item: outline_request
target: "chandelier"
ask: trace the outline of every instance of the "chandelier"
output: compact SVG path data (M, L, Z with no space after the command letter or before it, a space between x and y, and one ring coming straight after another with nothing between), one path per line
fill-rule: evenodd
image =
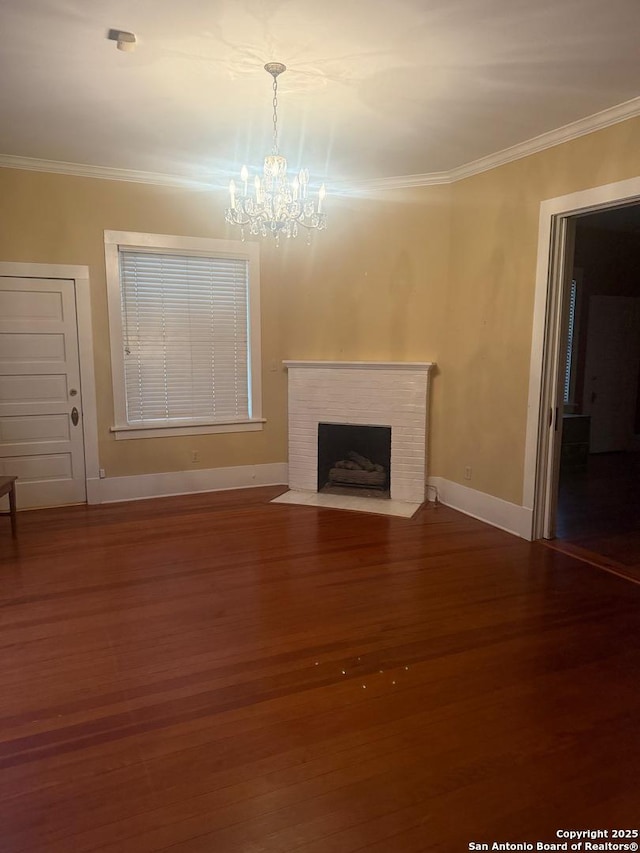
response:
M228 223L240 226L243 241L246 228L251 235L260 236L274 235L277 245L281 236L288 238L297 236L300 228L306 229L309 241L312 230L322 230L326 228L326 215L322 210L326 191L323 183L314 199L309 190L309 171L303 168L290 182L287 173L287 160L279 153L277 119L277 77L287 69L283 63L270 62L263 67L273 78L273 142L272 153L264 157L263 176L257 175L251 180L246 166L241 167L239 187L233 179L229 185L230 205L225 212L225 219Z

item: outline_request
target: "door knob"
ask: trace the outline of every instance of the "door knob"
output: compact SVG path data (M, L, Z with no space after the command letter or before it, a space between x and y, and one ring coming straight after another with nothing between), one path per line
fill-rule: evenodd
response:
M74 426L77 426L79 421L79 414L78 410L75 406L72 410L71 415L71 419Z

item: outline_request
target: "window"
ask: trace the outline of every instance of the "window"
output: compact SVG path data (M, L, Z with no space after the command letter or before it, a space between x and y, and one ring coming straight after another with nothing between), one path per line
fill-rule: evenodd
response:
M105 232L105 242L114 397L116 439L261 429L259 310L259 269L257 244L122 232Z

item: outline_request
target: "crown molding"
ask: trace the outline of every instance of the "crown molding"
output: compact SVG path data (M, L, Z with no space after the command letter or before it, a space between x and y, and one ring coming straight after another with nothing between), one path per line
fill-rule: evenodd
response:
M368 194L388 190L447 185L523 158L640 115L640 96L495 153L447 171L347 182L334 182L329 189L339 195ZM183 176L40 159L0 154L0 167L67 175L156 185L177 188L208 190L221 188L217 181L192 178Z
M0 154L0 167L22 170L43 172L81 177L102 179L164 186L176 188L211 189L215 186L213 182L175 175L84 164L48 160Z
M542 151L640 115L640 97L638 97L543 134L491 155L453 169L448 174L452 183Z
M373 192L378 190L433 186L453 183L523 158L640 115L640 97L638 97L543 134L503 150L447 171L421 174L357 182L353 185L363 192Z
M359 192L366 194L378 191L444 185L452 183L450 172L443 171L430 173L354 181L331 184L331 190L336 190L339 194L342 186L344 194L352 195Z

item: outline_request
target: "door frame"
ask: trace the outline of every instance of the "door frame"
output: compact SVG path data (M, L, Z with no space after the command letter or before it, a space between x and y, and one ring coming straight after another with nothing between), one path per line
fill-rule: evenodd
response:
M555 422L560 373L564 368L559 355L566 332L566 294L567 243L570 237L570 218L577 215L609 209L640 201L640 176L626 180L600 186L543 201L540 205L538 245L529 386L524 468L523 505L532 511L531 539L546 538L552 532L555 521L553 517L557 487L556 463L559 452L560 430L555 430Z
M86 494L88 503L98 503L99 499L96 488L92 488L99 478L98 430L93 348L93 341L89 270L88 266L37 263L5 262L0 261L0 277L56 279L72 280L74 284L80 374L82 401L82 422L84 446Z

